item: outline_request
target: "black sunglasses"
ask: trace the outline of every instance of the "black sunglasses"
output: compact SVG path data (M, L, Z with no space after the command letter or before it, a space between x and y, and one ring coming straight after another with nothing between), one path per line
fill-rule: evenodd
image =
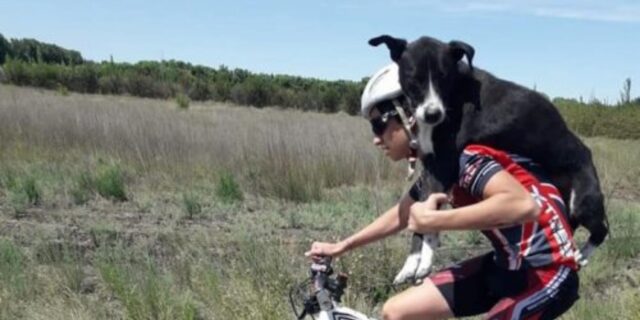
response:
M398 112L394 110L383 113L381 116L371 119L370 121L372 129L374 135L379 136L383 135L387 128L389 120L394 117L398 116Z

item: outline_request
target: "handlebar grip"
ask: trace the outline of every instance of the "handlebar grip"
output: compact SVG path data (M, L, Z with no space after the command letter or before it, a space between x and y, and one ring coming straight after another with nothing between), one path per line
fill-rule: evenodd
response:
M311 266L312 275L313 275L317 272L323 272L329 274L333 273L332 272L331 265L331 259L333 259L329 256L323 256L318 262L314 262Z
M332 260L332 257L330 256L322 256L320 260L319 264L330 265Z

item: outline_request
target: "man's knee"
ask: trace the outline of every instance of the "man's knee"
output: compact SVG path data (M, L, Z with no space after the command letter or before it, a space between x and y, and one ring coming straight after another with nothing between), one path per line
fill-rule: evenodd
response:
M411 314L411 312L403 304L401 300L396 298L392 298L386 302L383 306L382 311L382 319L387 320L397 320L412 319L416 316ZM427 313L421 312L421 319L426 320L435 319L439 319L438 315L434 315Z
M385 320L392 320L401 319L396 311L397 307L396 307L393 299L386 301L382 309L382 318Z

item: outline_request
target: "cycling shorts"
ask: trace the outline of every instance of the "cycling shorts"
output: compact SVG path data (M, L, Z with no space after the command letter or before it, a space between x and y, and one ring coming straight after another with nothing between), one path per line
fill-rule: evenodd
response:
M568 310L579 297L578 293L579 281L576 271L562 265L555 265L533 268L525 268L518 270L507 270L498 266L494 262L494 252L470 259L441 271L431 276L431 280L443 295L456 318L486 313L485 318L490 320L507 319L554 319Z

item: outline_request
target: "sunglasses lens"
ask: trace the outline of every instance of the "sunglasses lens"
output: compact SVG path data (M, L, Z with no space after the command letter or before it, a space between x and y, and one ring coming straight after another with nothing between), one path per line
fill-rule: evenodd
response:
M380 116L377 118L373 119L370 121L373 133L377 136L381 136L385 131L387 126L387 122L382 120Z
M377 136L379 136L383 135L388 125L388 123L391 117L395 117L399 114L395 111L388 111L380 116L370 120L370 121L372 128L373 133Z

